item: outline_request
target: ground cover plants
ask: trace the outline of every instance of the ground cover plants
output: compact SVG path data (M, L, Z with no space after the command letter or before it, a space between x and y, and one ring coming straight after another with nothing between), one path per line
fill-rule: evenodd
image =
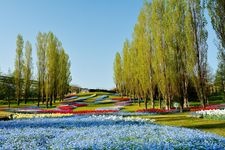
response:
M0 127L1 140L0 141L0 149L221 149L225 147L225 138L212 134L207 133L197 130L157 125L148 120L139 118L133 118L131 117L125 118L121 116L77 116L62 118L47 118L25 119L19 119L5 122L1 122Z

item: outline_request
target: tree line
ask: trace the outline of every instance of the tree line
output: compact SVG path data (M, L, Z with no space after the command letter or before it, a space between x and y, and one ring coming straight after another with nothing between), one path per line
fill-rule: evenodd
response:
M139 99L144 99L145 107L147 109L148 100L150 100L151 107L155 108L155 99L158 97L160 106L170 110L173 101L179 102L181 111L189 105L188 100L188 90L192 84L195 88L195 91L203 107L207 104L207 99L209 87L209 67L207 61L207 53L208 47L207 42L208 32L206 29L207 22L205 16L205 11L208 6L214 30L218 21L214 21L220 16L224 19L224 11L222 12L215 7L220 7L225 6L223 1L216 0L212 0L207 3L203 0L153 0L150 2L145 1L144 5L139 14L137 22L135 25L133 33L133 37L131 41L125 40L122 53L117 52L114 61L114 80L119 93ZM224 30L224 21L223 19L217 27ZM224 50L221 54L224 55ZM219 12L219 14L214 12Z
M34 80L33 75L32 50L32 45L28 40L25 44L22 35L17 35L16 45L15 69L12 74L10 72L7 77L2 77L1 84L0 83L1 88L5 94L0 97L4 98L9 97L6 99L14 98L17 100L17 104L20 105L22 98L26 104L28 99L29 99L35 90L35 95L38 100L38 106L40 105L40 101L45 102L47 107L52 106L52 104L57 98L61 100L63 99L65 94L67 94L69 89L69 85L72 80L70 70L70 62L68 54L65 51L61 43L58 39L52 32L47 33L43 33L39 32L37 36L36 46L37 60L37 78L38 79ZM16 92L13 95L10 91ZM24 52L24 47L25 49L25 55Z

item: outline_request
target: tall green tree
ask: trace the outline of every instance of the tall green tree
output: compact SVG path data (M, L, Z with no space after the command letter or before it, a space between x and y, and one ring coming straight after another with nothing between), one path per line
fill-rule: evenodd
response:
M219 84L224 94L224 102L225 100L225 14L225 1L223 0L209 0L208 3L208 8L209 14L211 18L211 22L219 40L218 47L219 50L218 55L218 61L219 59L217 74L217 81L221 82Z
M28 40L25 45L25 55L24 66L23 70L24 74L24 95L25 105L27 102L28 97L29 99L30 93L31 84L32 72L32 46L30 42Z
M140 96L144 99L145 107L147 110L147 103L148 98L150 98L153 109L154 107L154 102L153 98L154 94L154 80L152 64L153 50L151 46L152 42L151 37L151 30L149 27L150 18L151 12L151 6L150 4L146 2L139 15L138 20L134 29L133 37L134 49L136 50L137 56L136 54L137 63L135 68L136 70L136 74L138 77L138 87L140 92Z
M48 34L39 32L37 36L37 41L36 45L37 53L37 64L38 80L38 107L39 105L40 99L44 102L45 95L45 91L46 73L46 65L47 57L46 59L47 47L47 35Z
M190 14L191 20L190 27L191 25L190 31L188 31L192 33L192 37L189 38L189 48L194 49L195 51L195 57L193 58L195 61L195 65L193 77L193 81L194 81L197 93L203 107L206 105L207 99L206 94L206 90L207 84L206 86L207 80L207 51L208 47L207 42L208 33L206 29L206 26L207 22L204 15L205 6L204 1L200 0L189 0L188 2L188 6Z
M130 53L129 55L130 51L130 44L128 40L126 39L123 46L122 57L122 61L121 66L122 64L122 69L123 69L121 73L122 73L122 77L121 78L122 82L121 87L122 85L122 89L123 95L128 95L128 94L130 91L130 83L131 79L130 68L130 55L129 57Z
M50 106L52 106L52 102L54 98L55 94L55 87L57 87L55 83L57 79L57 73L56 68L58 68L57 65L58 57L57 40L53 33L51 32L48 33L48 38L47 43L48 41L47 48L47 60L46 64L47 70L46 79L47 77L46 88L47 88L46 91L47 91L46 94L47 101L46 106L47 106L47 108L50 101Z
M15 93L17 101L18 106L20 103L20 101L22 93L22 80L23 64L23 45L24 43L22 35L19 34L17 37L16 46L16 50L15 67L14 74L15 84L16 88Z
M167 19L165 15L166 7L166 2L168 1L162 0L153 0L152 3L152 11L151 22L150 27L152 31L154 51L153 66L153 67L157 81L157 86L159 90L162 95L166 109L170 109L170 104L171 96L172 96L170 75L169 74L171 70L169 63L171 59L171 54L168 48L168 44L166 42L165 36L166 28L168 28L167 24L166 23Z
M60 98L60 100L63 100L64 99L64 95L68 93L69 89L69 84L71 81L70 64L69 57L65 52L63 48L61 48L59 52L59 64L58 81L58 94Z
M116 86L116 88L119 93L122 93L122 62L121 57L119 53L120 52L117 52L115 57L114 64L114 82Z

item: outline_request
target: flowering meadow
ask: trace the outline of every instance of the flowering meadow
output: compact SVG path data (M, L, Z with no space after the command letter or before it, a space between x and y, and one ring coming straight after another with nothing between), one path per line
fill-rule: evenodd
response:
M154 124L151 120L147 120L135 117L127 117L107 115L109 116L101 115L99 116L88 115L84 116L76 116L60 118L44 118L22 119L18 119L4 122L0 122L0 149L38 149L42 150L49 149L122 149L195 149L225 149L225 138L212 134L211 134L196 130L158 125Z
M68 114L70 113L64 114L59 113L47 114L25 114L19 113L15 113L11 116L13 116L13 119L23 119L28 118L26 119L31 118L55 118L62 117L66 117L74 115L75 114Z

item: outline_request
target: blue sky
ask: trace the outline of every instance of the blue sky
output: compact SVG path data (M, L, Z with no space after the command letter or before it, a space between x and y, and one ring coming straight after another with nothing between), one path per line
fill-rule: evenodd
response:
M5 0L0 2L0 70L5 73L10 69L13 70L16 45L16 37L19 33L23 35L24 41L28 40L32 43L33 49L33 65L36 70L36 36L39 31L44 32L52 31L62 43L67 53L69 54L72 65L71 70L73 80L72 83L89 88L105 88L110 89L114 87L113 78L113 62L115 53L122 50L123 43L126 38L131 39L134 25L135 25L139 12L143 4L143 0L58 0L37 0L39 1L22 0L18 1L14 0ZM215 71L217 64L217 51L214 44L215 34L209 22L207 28L209 32L209 36L208 43L209 47L208 60L210 65L213 69Z

